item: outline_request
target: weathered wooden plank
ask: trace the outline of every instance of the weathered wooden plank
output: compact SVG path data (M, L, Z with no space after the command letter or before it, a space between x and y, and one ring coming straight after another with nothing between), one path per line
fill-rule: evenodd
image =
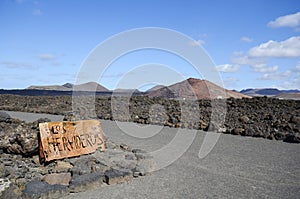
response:
M78 156L91 153L95 151L99 146L103 152L105 149L105 142L104 137L102 133L101 123L97 120L81 120L83 121L69 122L55 122L41 123L39 124L40 134L40 158L46 161L57 159L61 159L69 157Z

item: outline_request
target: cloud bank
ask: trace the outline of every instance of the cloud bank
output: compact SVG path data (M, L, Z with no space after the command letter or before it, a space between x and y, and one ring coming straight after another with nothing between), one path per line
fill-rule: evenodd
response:
M298 12L296 13L287 15L278 17L278 18L273 21L270 21L268 24L269 27L275 28L286 27L295 28L300 26L300 12Z
M282 41L277 41L269 40L268 42L260 44L259 46L254 47L250 49L248 53L250 57L270 57L283 58L287 58L300 57L300 37L298 36L293 36L295 37L291 37L286 40Z

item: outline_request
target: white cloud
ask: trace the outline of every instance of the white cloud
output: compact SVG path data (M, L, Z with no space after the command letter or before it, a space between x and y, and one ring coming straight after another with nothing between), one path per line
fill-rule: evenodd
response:
M300 78L298 77L296 77L287 81L284 81L283 83L273 86L276 87L279 89L283 89L281 90L288 89L296 89L300 90Z
M217 71L222 72L237 72L239 69L239 65L224 64L222 65L218 65L217 67Z
M262 58L250 57L246 54L239 53L235 53L234 52L235 56L231 57L231 62L235 65L247 65L251 67L251 68L254 72L265 73L270 73L275 72L278 70L278 66L268 67L267 64L267 60Z
M190 42L189 45L194 46L199 46L200 44L200 46L205 44L205 41L203 40L198 40L196 41L197 40Z
M273 21L270 21L268 24L268 26L275 28L284 27L288 27L295 28L300 26L300 12L298 12L296 13L287 15L278 17L278 18Z
M281 90L288 90L295 89L300 90L300 78L298 77L294 77L296 78L291 78L285 81L281 82L280 83L279 85L278 83L273 85L272 87L277 88Z
M278 70L278 66L268 67L264 66L266 65L263 65L259 66L252 66L252 68L255 72L266 73L272 73L277 71Z
M37 15L42 15L43 14L41 10L39 9L34 9L32 13L34 15L39 16Z
M56 59L56 56L52 54L44 53L46 54L42 54L38 55L39 59L43 60L44 61L52 61Z
M260 44L261 45L252 48L248 51L248 55L251 57L272 57L283 58L300 57L300 36L293 36L295 37L291 37L286 40L278 42L278 41L269 40L268 42Z
M288 70L282 73L277 72L275 73L266 73L262 76L257 79L264 80L274 80L276 81L290 78L292 74L292 71Z
M264 65L266 64L266 60L265 60L261 58L256 58L250 57L246 54L240 53L241 52L236 52L232 55L234 56L230 58L230 61L234 64L242 65L246 65L257 66Z
M261 80L272 81L275 83L273 87L275 87L281 89L300 89L300 63L299 61L295 68L281 72L274 72L272 73L268 72L264 74L260 77L257 79Z
M298 62L295 68L296 71L300 72L300 62Z
M294 66L296 67L292 69L292 71L295 77L296 75L300 80L300 62L298 62L296 66Z
M8 61L6 62L1 62L0 65L2 65L8 68L32 68L35 66L33 65L28 63L16 62L12 62Z
M254 40L248 37L245 36L240 39L240 40L244 42L250 43Z

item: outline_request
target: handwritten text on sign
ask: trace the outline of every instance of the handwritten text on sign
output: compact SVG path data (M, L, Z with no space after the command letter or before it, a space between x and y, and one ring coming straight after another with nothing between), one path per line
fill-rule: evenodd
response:
M94 152L100 145L101 150L105 150L104 135L103 137L100 121L96 120L81 120L83 121L69 122L55 122L41 123L39 124L40 134L40 157L45 159L47 161L69 157L77 156Z

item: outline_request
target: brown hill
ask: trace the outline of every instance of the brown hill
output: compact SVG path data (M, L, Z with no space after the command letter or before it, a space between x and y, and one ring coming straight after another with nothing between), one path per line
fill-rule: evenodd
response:
M73 89L71 88L70 90L70 88L59 85L51 85L43 86L39 86L31 85L33 86L29 86L29 87L25 89L32 90L48 90L63 91L69 91Z
M118 89L114 89L113 92L118 93L137 93L141 92L137 89L130 89L116 88Z
M274 98L285 99L300 100L300 93L282 93L273 97L276 97Z
M86 83L77 85L75 85L72 87L78 91L89 91L94 92L92 91L103 92L108 92L109 90L103 86L95 82L90 82Z
M89 82L87 83L75 85L68 83L67 83L63 85L58 85L40 86L31 86L26 89L37 90L46 90L63 91L72 91L73 89L79 91L87 91L94 92L92 91L103 92L108 92L109 90L101 85L95 82Z
M200 99L208 99L227 98L231 97L236 98L251 98L251 97L237 92L228 90L214 84L213 83L206 80L202 80L193 78L189 78L189 79L183 81L166 87L160 88L160 89L148 92L147 95L151 97L158 97L173 98Z
M114 90L113 91L113 96L128 96L137 95L141 95L144 93L142 92L137 89L127 89L119 88Z
M149 92L161 89L162 88L167 87L163 85L157 85L153 87L146 91L147 92Z

